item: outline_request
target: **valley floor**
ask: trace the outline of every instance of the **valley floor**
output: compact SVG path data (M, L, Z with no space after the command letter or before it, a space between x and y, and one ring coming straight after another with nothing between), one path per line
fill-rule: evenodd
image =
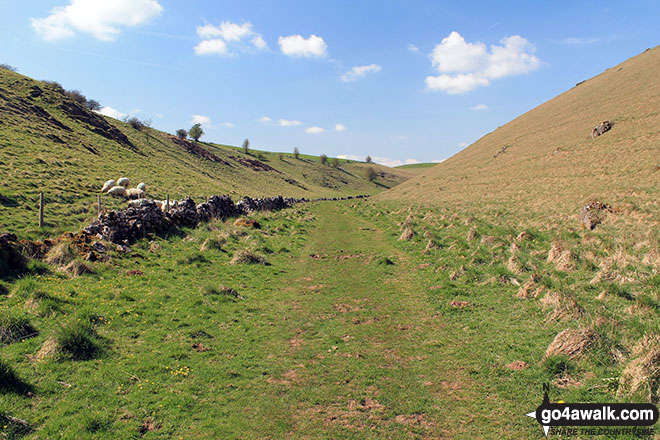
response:
M541 438L539 424L523 415L541 403L543 382L553 382L552 398L604 401L612 398L611 371L620 368L596 354L584 363L565 359L561 371L540 361L547 346L557 332L578 321L572 318L549 319L537 301L517 299L513 273L504 269L510 251L496 242L508 243L519 232L477 222L482 240L462 237L476 230L475 222L432 212L389 209L374 202L313 203L276 213L257 215L262 228L249 230L219 221L196 229L187 236L136 243L133 256L113 255L110 264L95 266L94 273L71 279L52 271L8 284L10 295L0 296L0 313L25 313L40 335L5 345L0 353L23 384L1 392L0 417L11 416L29 421L33 429L27 438L373 438L494 438ZM91 319L103 348L90 359L78 360L49 351L63 323ZM538 233L533 241L519 244L524 264L555 278L543 256L533 250L548 247L548 237ZM231 264L231 259L245 249L264 256L270 265ZM418 231L411 241L397 239L408 223ZM421 223L428 225L432 248L422 251L428 239L419 237ZM20 428L9 423L0 436L10 439ZM563 388L559 375L578 383L571 392Z

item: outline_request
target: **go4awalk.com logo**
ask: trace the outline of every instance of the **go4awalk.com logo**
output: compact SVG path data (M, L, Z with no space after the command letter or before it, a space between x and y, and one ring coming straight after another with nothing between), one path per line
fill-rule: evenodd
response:
M655 405L648 403L567 403L562 401L551 403L548 396L549 385L543 384L544 396L542 404L533 411L525 415L536 419L541 426L546 437L550 434L567 436L576 435L626 435L649 436L654 434L653 426L658 420L659 412Z

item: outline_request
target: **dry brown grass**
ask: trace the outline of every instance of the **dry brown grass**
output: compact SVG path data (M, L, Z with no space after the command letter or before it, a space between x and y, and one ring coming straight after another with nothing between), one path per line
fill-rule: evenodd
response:
M67 264L67 265L61 268L60 270L71 278L75 278L84 274L93 273L93 269L81 260L75 259Z
M399 241L410 241L415 235L415 233L413 229L408 227L409 228L404 229L404 230L399 238Z
M550 263L554 263L557 270L564 271L570 271L575 269L574 257L572 253L569 249L565 249L563 244L559 242L554 242L551 248L548 253L547 262Z
M636 258L626 253L624 249L619 246L614 253L608 257L602 260L599 266L600 269L591 281L591 284L595 284L601 282L615 282L619 284L623 284L636 281L640 276L635 272L631 272L625 269L631 264L636 262Z
M537 284L538 279L536 276L532 276L529 280L522 285L516 295L516 297L523 299L527 299L530 297L536 298L544 291L544 287Z
M66 241L62 241L53 246L46 255L44 259L46 263L58 266L63 266L67 264L76 258L76 253L72 246L70 242Z
M555 355L564 355L571 359L579 358L592 347L599 339L599 335L592 329L588 327L583 327L576 329L567 329L557 334L546 350L544 360Z
M547 321L554 321L573 320L580 319L584 314L584 309L580 306L573 297L563 294L555 292L549 292L540 300L544 311L550 309Z
M251 251L247 250L241 250L236 252L230 262L230 264L234 265L239 264L257 264L266 265L267 263L265 259L261 256Z
M654 402L658 402L658 386L660 382L660 336L656 333L651 333L645 335L633 348L630 358L631 360L625 368L619 380L619 386L617 392L617 396L628 396L639 392L644 394L648 401Z

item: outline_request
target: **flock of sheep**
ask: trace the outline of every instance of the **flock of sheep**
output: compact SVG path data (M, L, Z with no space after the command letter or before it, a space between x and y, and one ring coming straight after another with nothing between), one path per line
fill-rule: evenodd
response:
M138 184L136 188L128 188L130 184L130 179L126 177L122 177L117 180L109 180L105 182L101 190L102 193L106 193L114 197L122 197L132 200L128 203L132 207L139 207L150 200L146 200L146 184L142 182ZM177 205L177 201L169 201L169 206L167 200L162 201L156 200L152 200L158 207L164 211L171 209Z

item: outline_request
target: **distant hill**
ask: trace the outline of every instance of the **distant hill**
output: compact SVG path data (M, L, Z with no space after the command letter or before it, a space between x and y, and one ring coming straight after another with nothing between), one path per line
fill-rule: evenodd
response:
M581 82L568 91L528 112L490 133L454 156L424 173L379 196L383 198L479 209L499 209L524 211L539 215L555 213L574 213L591 198L599 198L608 203L633 204L641 209L658 208L660 176L660 47L646 51L591 79ZM606 119L614 124L610 131L592 139L591 130Z
M438 165L438 163L431 162L433 163L420 163L401 165L393 168L399 170L403 170L414 175L420 174L426 172L430 168L434 166Z
M318 157L302 155L297 159L292 155L258 151L245 154L238 148L202 142L194 143L151 128L135 129L130 124L92 112L72 99L55 83L38 81L8 70L0 69L0 173L3 177L0 186L0 230L15 232L32 230L36 233L48 234L60 229L72 229L80 226L95 216L96 196L105 180L128 176L133 185L145 181L150 197L179 199L189 195L197 198L214 194L228 193L236 197L278 195L301 197L327 197L377 193L411 176L403 172L393 171L369 183L359 164L347 164L343 160L337 168L321 164ZM40 191L45 191L47 230L36 231L36 202ZM124 203L105 197L104 204L109 207L123 207Z

